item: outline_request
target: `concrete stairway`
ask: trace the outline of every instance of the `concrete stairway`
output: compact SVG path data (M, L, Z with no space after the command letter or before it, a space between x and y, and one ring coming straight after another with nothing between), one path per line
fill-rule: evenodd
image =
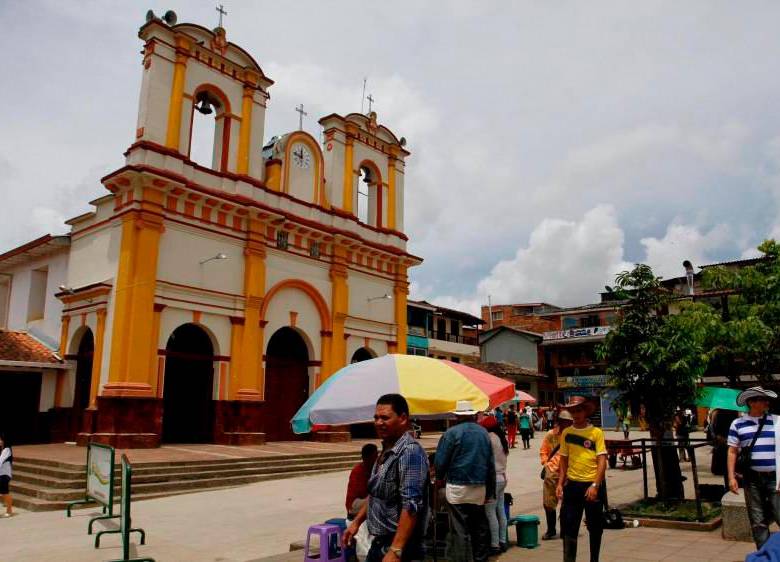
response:
M231 487L255 482L350 469L360 458L359 451L354 452L295 455L274 457L225 459L187 462L158 462L133 464L133 499L138 500ZM85 466L46 460L15 458L11 492L16 506L33 511L55 510L64 509L69 502L83 498L85 487ZM117 464L115 475L115 498L118 506L120 490L120 468Z

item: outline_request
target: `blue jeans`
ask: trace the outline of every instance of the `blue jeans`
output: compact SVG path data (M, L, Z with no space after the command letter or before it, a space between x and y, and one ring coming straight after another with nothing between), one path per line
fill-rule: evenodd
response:
M759 550L769 537L769 524L774 521L780 525L780 497L776 490L776 472L757 472L750 470L744 482L744 494L754 542Z
M485 504L485 509L490 529L491 540L490 543L491 547L498 548L501 543L507 543L507 521L504 502L504 494L506 486L506 481L497 481L496 486L496 493L497 501L492 501Z

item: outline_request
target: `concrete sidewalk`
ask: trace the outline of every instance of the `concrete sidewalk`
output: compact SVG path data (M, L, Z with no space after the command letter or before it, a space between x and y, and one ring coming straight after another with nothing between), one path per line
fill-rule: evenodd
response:
M226 489L137 502L133 504L133 525L147 530L147 546L133 546L132 554L154 557L158 562L180 561L243 562L281 555L277 562L302 561L303 552L285 554L290 543L303 539L308 526L342 514L348 471L264 482ZM99 551L93 548L93 538L86 535L87 516L95 510L81 510L68 520L62 512L21 513L12 519L0 519L2 560L26 562L69 561L100 562L120 557L119 536L106 535ZM734 562L753 550L751 544L722 541L719 531L706 533L641 528L606 532L602 561L607 562L645 560ZM512 449L509 459L509 491L515 498L512 513L542 513L538 452L541 437L538 433L531 450ZM607 472L610 501L616 505L642 496L642 471L614 469ZM545 541L535 550L514 548L500 558L504 561L559 561L562 555L560 541ZM587 560L587 538L583 530L580 542L582 559ZM703 468L701 476L703 482L717 482L719 478L707 474ZM709 466L702 458L699 465Z

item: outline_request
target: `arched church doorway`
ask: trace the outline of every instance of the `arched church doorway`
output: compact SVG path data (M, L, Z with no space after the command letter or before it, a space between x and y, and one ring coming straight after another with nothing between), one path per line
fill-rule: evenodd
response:
M200 443L212 441L213 413L213 386L214 352L210 337L202 328L194 324L184 324L176 329L169 338L166 347L165 370L163 384L163 413L162 440L169 443Z
M308 397L309 385L308 367L309 355L306 343L298 332L286 326L275 332L270 339L266 352L265 389L265 400L267 407L265 430L267 440L289 440L295 438L290 425L290 420Z
M81 412L89 406L94 350L94 337L91 328L86 328L81 337L76 355L76 371L73 407L77 412Z
M350 362L352 364L368 360L375 358L375 354L369 349L365 347L363 347L356 350L353 355Z

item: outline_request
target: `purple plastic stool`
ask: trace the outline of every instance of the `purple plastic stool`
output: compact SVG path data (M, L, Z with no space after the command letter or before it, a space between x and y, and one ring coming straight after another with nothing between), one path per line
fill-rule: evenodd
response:
M309 527L306 540L304 562L346 562L343 548L342 547L342 532L339 526L330 524L319 524ZM319 546L317 552L310 552L312 535L318 537Z

